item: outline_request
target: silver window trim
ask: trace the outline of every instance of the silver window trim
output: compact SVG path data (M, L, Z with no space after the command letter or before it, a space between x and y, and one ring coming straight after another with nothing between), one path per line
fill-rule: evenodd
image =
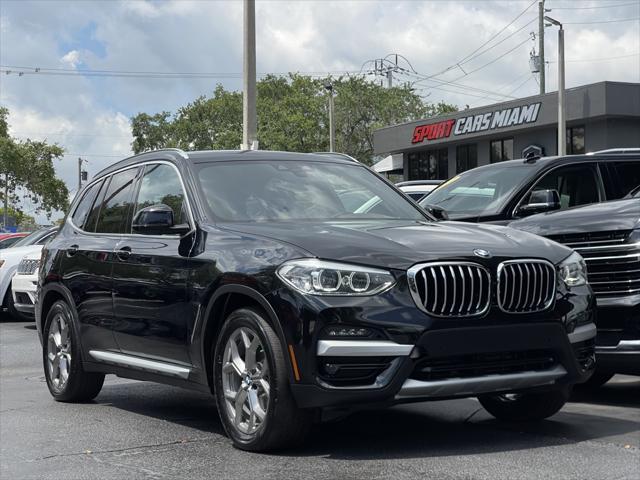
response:
M150 238L160 238L164 239L173 238L182 238L194 232L195 230L195 222L191 207L191 203L189 197L184 181L180 172L176 165L170 161L162 160L150 160L123 167L99 178L95 179L86 186L83 191L85 191L93 185L101 181L105 181L114 175L126 170L137 168L149 165L160 164L170 165L176 171L182 187L187 205L187 209L189 220L190 230L180 237L171 234L161 235L149 235L129 233L117 233L89 232L82 229L75 225L72 220L72 214L67 215L67 223L71 225L74 229L86 235L98 236L123 237Z

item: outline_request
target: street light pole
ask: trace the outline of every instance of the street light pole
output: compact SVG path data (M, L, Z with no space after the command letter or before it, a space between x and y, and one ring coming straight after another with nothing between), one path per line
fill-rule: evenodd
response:
M329 151L334 153L335 149L335 136L334 113L334 105L333 88L332 84L329 83L325 85L325 89L328 91L329 119Z
M258 150L257 129L256 90L256 49L255 26L255 0L244 0L243 39L244 43L243 48L243 137L241 149L246 150Z
M539 5L539 30L538 34L539 46L540 71L539 75L540 85L540 95L545 94L546 84L546 78L545 66L544 23L544 0L540 0Z
M564 48L564 34L563 25L558 21L550 17L546 16L543 18L554 25L559 26L558 39L558 147L557 149L558 155L566 155L566 129L565 106L565 71Z

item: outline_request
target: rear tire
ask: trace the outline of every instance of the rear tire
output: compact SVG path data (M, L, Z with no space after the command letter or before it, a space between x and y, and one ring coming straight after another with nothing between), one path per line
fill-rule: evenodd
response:
M250 308L244 308L235 311L228 316L218 336L214 351L214 381L216 402L224 429L236 448L251 451L268 451L300 444L308 432L312 419L311 412L298 408L291 393L289 383L289 372L280 340L261 312Z
M538 421L550 417L559 411L569 399L570 391L569 387L561 389L537 393L512 394L492 395L485 395L478 397L481 404L491 415L500 420L524 422L529 421Z
M79 336L75 326L70 308L64 301L56 301L47 314L43 331L43 363L47 385L51 394L56 401L67 402L83 402L90 401L98 395L103 385L105 374L85 372L82 365Z

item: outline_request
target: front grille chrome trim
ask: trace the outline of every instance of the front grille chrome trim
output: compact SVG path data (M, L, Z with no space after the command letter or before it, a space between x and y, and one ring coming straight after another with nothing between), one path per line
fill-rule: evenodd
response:
M417 307L429 315L442 318L455 318L478 317L486 314L491 307L491 287L492 277L489 269L478 263L465 261L444 261L422 263L412 266L407 272L410 293ZM424 299L417 282L423 282ZM433 291L427 291L429 284L433 284Z
M556 282L556 268L551 262L540 259L530 259L526 258L505 261L499 264L497 270L497 304L501 311L511 314L527 314L541 312L551 308L555 302ZM533 280L533 291L531 296L530 288ZM516 289L517 291L517 299L514 304ZM536 295L539 289L540 294ZM525 294L523 299L523 289Z

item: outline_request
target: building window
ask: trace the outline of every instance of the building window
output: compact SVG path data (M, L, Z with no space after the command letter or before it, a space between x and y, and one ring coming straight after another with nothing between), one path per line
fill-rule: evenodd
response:
M566 137L566 148L567 154L585 154L585 137L584 126L579 126L577 127L571 127L567 128Z
M490 162L494 163L507 160L511 160L514 158L513 153L513 138L509 138L505 139L492 140L490 143Z
M445 147L444 149L431 150L412 153L407 155L409 167L408 180L438 179L444 179L448 178L448 151Z
M473 168L477 167L477 144L469 144L467 145L461 145L456 148L456 173L460 173Z

